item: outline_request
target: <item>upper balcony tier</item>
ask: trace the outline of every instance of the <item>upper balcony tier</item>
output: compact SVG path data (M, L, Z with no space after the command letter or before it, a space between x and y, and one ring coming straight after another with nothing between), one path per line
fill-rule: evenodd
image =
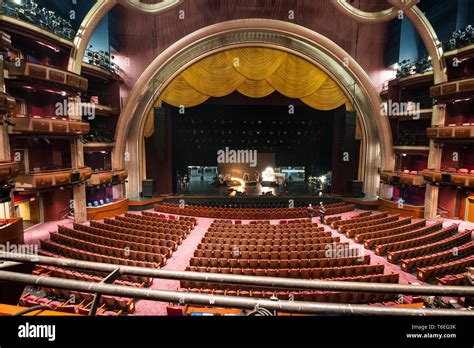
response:
M88 186L98 186L104 184L110 184L114 185L122 183L128 178L128 171L121 169L119 170L103 171L97 172L93 172L88 182Z
M436 85L430 88L430 93L433 98L440 100L449 100L468 97L472 95L474 91L474 78L468 78L451 82L447 82Z
M19 165L17 162L5 161L0 161L0 182L6 182L11 180L16 177L19 173Z
M397 185L395 184L402 184L410 186L424 186L424 179L422 175L416 171L408 171L398 172L384 171L380 173L380 180L385 183Z
M88 80L79 75L62 70L54 67L43 65L26 62L22 62L19 64L16 62L4 62L4 66L7 72L6 78L20 80L39 80L43 82L71 90L80 91L87 91L88 87Z
M21 173L17 176L15 190L18 191L27 191L45 189L54 187L76 185L85 182L91 177L92 169L88 167L82 167L75 170L70 168L66 169L53 170Z
M442 140L457 140L474 139L474 123L464 123L466 124L459 125L455 124L446 126L434 126L427 128L426 132L429 139Z
M113 81L122 81L122 78L118 75L117 74L110 71L105 70L98 66L91 64L83 62L82 65L82 72L81 70L82 75L84 75L88 77L94 77L103 80L108 81L112 80Z
M84 135L89 133L90 127L90 123L79 121L48 118L26 117L15 117L10 120L16 124L9 127L10 134L25 133L49 134L68 135Z
M465 187L474 188L474 170L463 169L455 170L457 169L448 170L444 170L426 169L421 173L426 181L438 184L451 185L459 187Z

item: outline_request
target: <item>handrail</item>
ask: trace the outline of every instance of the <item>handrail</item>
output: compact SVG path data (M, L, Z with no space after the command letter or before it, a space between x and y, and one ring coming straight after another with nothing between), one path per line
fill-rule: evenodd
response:
M427 295L450 296L474 296L474 287L456 286L416 285L410 285L354 282L340 281L311 280L287 278L252 276L183 271L177 271L101 263L63 258L55 258L42 256L0 252L0 260L34 263L67 268L75 268L110 273L118 268L121 275L131 275L165 279L195 281L213 283L247 285L269 288L306 290L344 291L382 293Z
M72 289L76 291L142 299L185 304L210 305L217 307L251 309L264 308L268 310L272 310L291 313L312 314L366 315L397 315L450 316L474 316L474 311L451 309L400 308L345 304L326 303L261 299L246 297L202 294L174 291L139 288L109 284L39 276L7 271L0 271L0 280L31 285L64 289Z

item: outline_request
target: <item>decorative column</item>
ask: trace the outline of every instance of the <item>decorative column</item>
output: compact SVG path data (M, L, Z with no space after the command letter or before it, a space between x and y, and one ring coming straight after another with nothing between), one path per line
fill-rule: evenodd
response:
M425 210L424 214L426 219L434 218L437 216L438 206L439 186L431 184L427 184L425 192ZM428 169L440 169L441 165L442 153L442 148L436 144L433 140L430 140L430 146L428 160ZM440 104L433 107L432 124L434 126L440 125L444 125L445 121L445 104Z
M85 185L73 186L73 196L74 218L76 222L83 222L87 220L86 201L86 194ZM84 166L83 143L78 138L71 141L71 162L73 170L77 170L79 168Z

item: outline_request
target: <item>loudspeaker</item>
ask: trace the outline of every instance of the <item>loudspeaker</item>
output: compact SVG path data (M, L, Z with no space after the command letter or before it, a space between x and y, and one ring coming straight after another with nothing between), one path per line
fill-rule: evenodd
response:
M345 123L344 136L342 144L342 152L352 152L354 145L355 134L356 124L356 113L353 111L347 111L345 117Z
M152 179L142 180L142 196L145 197L153 197L153 192L154 180Z
M349 184L350 188L350 193L352 197L360 198L364 197L363 188L363 182L361 181L355 180L351 180Z

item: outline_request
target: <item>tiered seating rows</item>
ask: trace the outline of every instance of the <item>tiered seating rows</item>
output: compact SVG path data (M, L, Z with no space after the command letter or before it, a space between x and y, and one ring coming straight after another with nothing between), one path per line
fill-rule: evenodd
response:
M399 222L399 215L391 215L389 216L362 222L340 226L338 228L339 231L346 234L351 239L355 234L355 232L361 228L375 226L384 224L388 224L389 227L391 222L391 224L396 226Z
M262 251L271 252L299 251L307 250L305 251L318 250L324 250L328 248L328 243L313 244L299 245L294 244L288 245L245 245L237 246L229 244L224 244L200 243L197 250L202 250L200 251L209 250L221 250L223 257L230 258L229 253L234 253L238 251L246 251L250 252L255 251L264 252ZM329 246L331 247L338 247L342 248L350 244L346 242L344 243L334 243Z
M320 237L316 238L292 239L273 239L269 238L264 240L265 245L275 245L279 246L286 245L305 245L310 244L331 243L340 241L340 237ZM257 239L250 240L246 240L237 238L224 238L204 237L201 243L214 244L230 244L238 246L241 245L257 245Z
M372 229L366 227L366 230L361 232L354 235L354 239L357 243L361 243L369 239L381 238L405 232L424 227L426 224L426 220L420 220L420 221L408 224L409 225L403 225L398 227L392 228L387 227L387 228L382 230L373 232L368 232ZM372 244L368 244L366 247L372 248L373 246Z
M190 259L190 266L213 267L219 267L222 269L228 268L235 269L252 268L269 269L267 268L279 269L316 268L339 267L346 266L368 264L370 263L370 255L365 255L364 257L358 256L347 257L329 258L299 259L288 259L284 260L272 259L236 259L216 258L194 257Z
M340 226L343 226L350 225L358 223L363 222L380 219L388 216L388 212L382 212L380 213L372 214L367 216L359 217L357 215L344 220L337 220L331 223L331 228L335 229L339 229ZM340 230L340 232L345 232L341 230Z

